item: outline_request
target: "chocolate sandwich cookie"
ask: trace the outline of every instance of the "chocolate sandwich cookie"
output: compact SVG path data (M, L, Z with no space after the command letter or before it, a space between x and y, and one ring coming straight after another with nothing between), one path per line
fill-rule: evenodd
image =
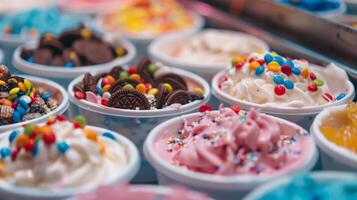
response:
M47 48L51 50L53 54L60 54L62 50L63 52L64 47L62 43L54 36L51 34L46 34L42 37L41 38L39 44L39 48Z
M135 79L127 78L128 79L124 79L116 81L110 88L108 91L111 93L115 93L117 91L121 89L126 85L129 84L134 88L136 88L136 86L141 82Z
M121 89L113 94L108 101L108 106L117 108L126 109L136 110L138 109L142 110L146 110L150 109L150 105L148 100L147 99L143 94L138 91L134 90Z
M51 50L47 48L42 48L35 50L33 56L33 60L34 62L39 64L48 65L51 61L53 58L53 56Z
M171 104L177 103L183 105L188 104L191 100L191 96L184 90L178 90L170 94L167 98L166 105L173 105Z
M185 81L179 76L175 74L171 73L163 75L158 78L157 79L158 82L163 83L168 83L172 86L174 90L187 90L187 85Z
M102 42L96 41L91 41L87 43L86 48L84 54L87 59L89 63L95 64L99 64L108 62L112 60L113 60L114 56L110 46L109 46Z
M164 84L160 84L158 88L158 92L156 96L156 108L159 109L163 108L166 102L167 98L169 95L168 91L167 91L163 85Z

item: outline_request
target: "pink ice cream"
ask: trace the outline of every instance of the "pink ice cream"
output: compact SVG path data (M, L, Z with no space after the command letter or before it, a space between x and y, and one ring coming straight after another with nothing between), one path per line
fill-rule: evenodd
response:
M155 144L155 149L159 156L175 165L185 167L189 170L206 173L223 175L256 174L274 174L280 172L288 172L301 167L312 152L313 145L311 136L303 129L281 121L254 110L247 112L241 111L237 113L230 108L220 108L219 111L211 111L202 113L197 117L193 118L183 119L183 125L179 128L175 130L168 128L161 136Z

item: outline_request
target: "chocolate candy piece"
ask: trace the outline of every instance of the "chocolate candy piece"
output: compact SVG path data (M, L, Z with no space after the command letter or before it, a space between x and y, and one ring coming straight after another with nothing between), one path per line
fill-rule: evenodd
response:
M157 78L157 81L161 83L166 83L170 84L173 88L175 90L187 90L187 85L183 78L176 74L170 73L161 76Z
M134 88L140 83L139 81L135 79L127 78L128 79L118 80L110 87L109 92L112 94L121 89L127 84L129 84L133 86Z
M97 92L96 87L96 83L95 79L90 73L86 73L84 76L83 80L84 90L86 91L90 91L96 94Z
M72 47L75 52L76 50L76 53L80 56L84 57L85 55L85 50L87 47L88 41L83 39L78 39L80 40L76 40L73 44Z
M77 92L75 91L82 92L84 93L85 91L84 92L84 87L83 83L77 83L75 86L74 84L73 91Z
M161 83L158 88L158 90L159 90L157 95L156 96L156 108L160 109L161 107L162 109L164 105L165 105L167 97L169 96L169 94L166 90L164 86Z
M124 70L123 69L121 66L117 66L113 68L112 68L109 74L115 79L118 79L119 77L120 72Z
M147 59L141 59L139 63L137 68L137 72L145 82L151 83L154 87L155 86L157 85L155 81L154 80L153 76L149 73L148 68L151 63L151 61Z
M168 96L166 103L166 105L170 105L176 103L180 103L178 104L184 105L190 102L191 101L191 97L186 91L182 90L178 90L176 91L175 91Z
M103 43L96 41L91 41L86 45L87 47L85 50L85 56L90 63L95 64L100 64L108 62L112 60L113 60L114 56L110 46L107 45Z
M82 29L76 29L72 30L64 31L59 37L59 41L62 42L63 45L68 48L72 47L73 42L79 39L82 39L81 30Z
M35 50L34 55L34 61L39 64L48 65L51 61L53 57L51 50L50 50L46 48L42 49L39 49Z
M50 64L52 66L63 66L65 63L62 57L63 56L55 56Z
M64 48L63 44L56 38L54 37L49 37L45 35L41 38L39 45L39 48L47 48L51 50L53 54L60 54Z
M80 58L79 57L77 53L71 49L65 49L63 52L63 53L62 57L65 63L71 62L73 65L74 66L80 66L81 64Z
M109 98L108 102L108 106L111 107L125 109L130 109L135 110L139 108L141 110L146 110L150 109L150 105L149 102L145 96L141 93L135 90L131 90L121 89L116 92Z

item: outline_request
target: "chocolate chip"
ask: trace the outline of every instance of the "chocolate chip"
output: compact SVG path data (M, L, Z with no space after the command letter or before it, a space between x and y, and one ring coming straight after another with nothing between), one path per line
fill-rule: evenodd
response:
M166 103L166 105L170 105L176 103L180 103L178 104L184 105L190 102L191 100L191 96L184 90L179 90L175 91L168 96Z
M86 73L84 76L83 81L84 90L86 91L90 91L94 93L97 93L96 87L96 83L95 79L90 73Z
M141 83L139 81L135 79L128 78L126 79L118 80L110 87L109 92L112 94L116 92L118 90L122 89L126 84L130 84L131 85L135 88L137 84Z
M96 41L90 41L92 42L88 42L87 47L85 50L85 56L90 63L95 64L99 64L108 62L112 60L113 60L114 56L111 50L110 46L107 45L103 43Z
M39 49L35 50L34 55L34 61L39 64L46 65L48 65L51 61L53 57L51 50L50 50L46 48L42 48L44 49Z
M150 109L150 105L148 100L147 99L143 94L138 91L134 90L130 90L122 89L116 92L112 95L108 101L108 106L116 108L126 109L137 110L135 109L145 110Z
M156 86L156 82L154 80L153 76L149 73L148 68L151 63L151 61L147 59L141 59L137 68L137 72L145 82L151 83L152 85Z
M62 32L59 37L59 41L61 41L64 46L68 48L72 47L73 42L79 39L82 39L81 30L82 29L73 29L75 30L70 30Z

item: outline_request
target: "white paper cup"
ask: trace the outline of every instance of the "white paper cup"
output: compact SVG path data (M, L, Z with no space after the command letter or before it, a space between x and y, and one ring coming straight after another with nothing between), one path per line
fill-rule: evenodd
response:
M92 190L99 186L82 186L67 188L55 189L35 188L31 187L15 186L10 186L6 184L0 182L0 195L2 199L7 200L25 199L30 200L45 200L66 199L70 197L79 193L84 193ZM121 173L115 175L109 179L103 181L102 185L114 185L129 182L135 175L138 172L140 164L140 159L138 151L135 146L130 140L123 136L118 133L113 134L117 139L118 142L126 148L126 153L129 158L128 164L125 170ZM93 126L87 126L99 135L109 130L106 129ZM9 131L2 135L1 134L1 139L8 136L12 131ZM87 175L90 176L90 174Z
M99 105L83 100L76 99L74 95L73 88L76 84L82 81L83 77L82 75L71 82L68 88L69 98L71 103L77 107L73 108L76 115L78 113L86 117L88 124L106 128L110 130L116 131L132 140L141 152L141 150L145 139L150 130L159 124L173 117L192 112L197 111L200 106L208 102L210 95L210 89L208 83L200 77L190 72L174 68L169 72L177 74L184 78L186 80L190 80L192 81L204 90L204 99L184 105L178 111L173 109L145 110L128 110L112 108ZM142 159L141 168L137 176L134 180L134 182L149 183L156 181L156 175L154 169L149 165L145 159Z
M22 72L51 79L61 84L62 86L67 87L68 85L74 78L87 72L92 72L108 70L115 66L122 65L126 64L132 61L136 54L136 50L132 43L126 40L116 40L116 42L122 45L126 49L128 53L123 57L119 57L107 63L100 64L96 65L82 66L78 67L68 68L61 66L50 66L39 64L34 63L30 63L23 59L21 56L22 49L35 49L38 45L38 41L34 42L30 42L23 45L17 48L13 56L13 64L16 68Z
M346 111L346 105L340 105L342 106L331 107L326 109L319 114L315 119L311 127L311 132L313 135L319 148L321 153L322 169L325 170L354 171L357 172L357 154L346 148L338 145L328 140L320 130L321 126L327 118L336 112Z
M137 55L138 56L134 59L137 61L142 57L149 57L149 55L147 49L148 45L155 39L164 36L164 35L177 34L181 35L190 34L197 32L202 29L204 25L204 21L203 17L193 12L190 12L193 18L193 26L189 28L183 30L179 30L173 31L163 34L157 35L153 35L127 34L120 32L115 32L107 30L106 29L102 24L103 24L102 20L104 16L98 16L90 26L92 27L99 32L103 33L104 34L108 34L115 38L125 38L131 41L135 46L138 52Z
M35 87L39 87L40 86L44 88L45 90L54 94L53 98L56 98L58 101L58 107L54 110L38 118L22 122L5 125L0 126L0 133L6 132L7 131L16 129L28 124L32 124L45 122L49 116L53 116L62 114L68 109L69 103L68 97L67 93L63 87L56 83L50 80L31 76L25 75L17 75L27 79L30 80Z
M310 173L310 176L318 183L329 183L337 181L357 181L357 174L353 173L340 172L332 171L325 171L321 172L314 172ZM270 182L259 187L244 198L243 200L258 200L260 199L270 192L279 188L281 188L285 186L291 181L292 177L290 176L288 177L280 178L280 179Z
M238 99L224 92L219 88L219 84L223 79L225 75L225 71L223 71L216 74L213 79L211 83L212 90L212 94L216 97L223 103L230 105L238 105L245 109L252 107L259 108L262 112L281 118L286 119L295 123L301 126L306 129L309 129L316 115L321 112L324 108L344 104L353 99L355 95L355 91L354 86L351 81L347 80L346 83L345 88L335 88L341 91L348 90L345 97L341 100L337 101L324 105L312 106L299 108L289 107L267 106ZM323 68L315 66L314 70L315 69L318 71Z
M186 60L176 59L169 55L168 54L173 51L176 45L184 43L190 38L201 33L192 33L190 34L173 34L163 37L158 38L151 43L148 48L148 51L152 60L157 61L170 66L190 71L195 73L203 77L206 81L210 82L215 74L224 69L232 61L228 59L226 64L199 64L190 62ZM252 35L240 32L225 30L206 29L205 31L219 31L223 34L228 34L235 37L244 39L257 47L250 53L257 52L265 52L269 51L269 46L265 42L258 38Z
M312 137L307 144L311 152L307 158L302 162L301 166L295 165L289 172L281 173L277 173L271 176L267 175L258 176L244 175L229 176L215 175L190 171L183 167L176 166L158 156L155 149L155 142L162 137L166 130L171 130L174 132L181 128L183 119L187 119L187 121L192 121L200 116L202 113L194 113L174 118L163 123L154 128L150 133L147 138L144 145L144 153L146 158L155 169L157 173L158 179L160 185L175 184L180 184L193 189L204 192L217 199L240 199L250 191L256 187L268 181L274 180L276 178L285 175L300 172L306 172L312 169L316 162L318 157L318 152ZM277 121L284 126L299 128L297 125L282 119L271 117L276 121Z

